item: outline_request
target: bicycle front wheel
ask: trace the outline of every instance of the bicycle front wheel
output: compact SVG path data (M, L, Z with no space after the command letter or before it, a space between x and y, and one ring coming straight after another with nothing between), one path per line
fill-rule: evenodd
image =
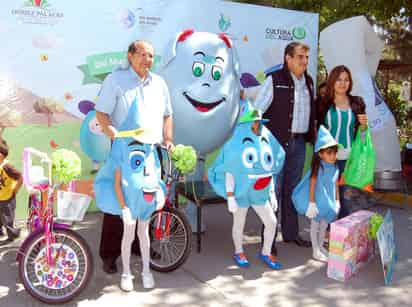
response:
M84 239L77 233L69 229L54 229L51 247L51 251L53 263L48 265L47 258L47 249L44 231L40 231L30 239L20 262L19 263L19 274L25 288L33 297L43 302L50 304L61 304L69 301L79 294L86 286L90 279L93 268L92 256L89 247Z
M151 247L151 256L150 265L153 270L161 272L170 272L180 267L187 259L191 251L192 233L189 222L187 220L186 216L180 211L174 208L166 207L160 212L155 212L151 217L149 229L150 229Z

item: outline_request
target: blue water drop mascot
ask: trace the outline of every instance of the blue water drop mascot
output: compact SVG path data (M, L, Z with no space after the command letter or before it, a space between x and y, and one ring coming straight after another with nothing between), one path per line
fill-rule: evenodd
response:
M227 200L228 209L233 215L232 235L235 249L233 259L240 267L248 267L249 263L243 251L242 237L248 208L252 207L265 225L262 250L259 256L271 269L280 269L280 264L271 253L271 248L275 233L277 222L274 212L277 206L276 196L274 190L274 176L279 173L283 166L285 156L285 152L277 140L263 124L264 120L258 110L252 108L248 102L246 105L247 109L243 111L232 137L225 143L217 157L208 170L208 179L216 193Z
M144 288L154 288L154 280L149 268L150 258L149 221L153 212L163 207L165 200L165 186L160 177L160 162L157 156L154 143L155 137L147 130L140 129L136 126L138 113L138 103L134 101L129 110L126 120L121 126L114 140L111 152L106 162L97 174L94 185L97 206L104 212L115 215L120 215L123 221L124 230L121 245L121 254L123 269L120 285L123 290L130 292L133 288L133 276L130 270L130 261L131 247L134 237L136 220L138 224L138 235L140 243L142 262L142 280Z
M199 158L196 172L189 180L202 180L204 175L204 167L205 155L220 147L231 135L238 119L240 92L240 66L235 46L229 37L223 33L218 34L187 29L177 34L171 41L164 58L163 67L159 72L169 86L173 108L174 134L175 142L193 146L198 153ZM197 208L193 203L189 202L185 209L193 230L197 229L196 212ZM201 231L205 230L204 221L202 221Z

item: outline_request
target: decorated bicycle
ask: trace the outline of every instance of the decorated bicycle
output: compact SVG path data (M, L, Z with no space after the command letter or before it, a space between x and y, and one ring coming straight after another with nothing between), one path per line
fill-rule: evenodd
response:
M47 154L32 148L25 148L23 152L23 181L29 193L29 215L27 221L29 236L24 240L17 253L17 258L19 269L19 274L25 288L29 294L41 301L51 304L59 304L69 301L79 294L89 282L93 269L92 255L89 247L84 239L69 226L71 222L82 220L91 200L89 196L81 194L63 190L65 186L70 185L71 180L79 176L81 172L81 163L79 157L72 151L61 149L55 151L50 159ZM57 220L55 220L53 206L57 197Z

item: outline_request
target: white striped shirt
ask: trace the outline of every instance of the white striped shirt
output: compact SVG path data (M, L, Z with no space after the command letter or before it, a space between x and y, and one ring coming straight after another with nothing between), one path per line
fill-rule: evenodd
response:
M293 111L292 130L293 133L305 133L309 130L310 107L310 96L309 91L306 85L306 80L304 76L299 79L298 80L292 72L291 75L294 82L295 87L295 91L294 95L295 99Z

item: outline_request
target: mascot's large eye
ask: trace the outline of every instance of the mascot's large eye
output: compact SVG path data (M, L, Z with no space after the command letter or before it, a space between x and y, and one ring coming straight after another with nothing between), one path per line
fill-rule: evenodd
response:
M274 163L274 161L272 151L270 147L265 145L261 151L261 163L264 170L268 171L272 170Z
M253 147L248 147L244 149L242 153L242 159L243 163L246 168L252 168L254 163L257 162L258 158L258 155L256 149Z
M132 170L139 171L143 168L145 158L145 154L143 151L137 150L129 153L129 159Z
M192 71L194 76L199 77L202 75L203 75L205 68L205 64L201 62L194 62L192 66Z
M223 71L223 69L219 66L213 65L212 68L212 78L216 81L217 81L221 78Z

